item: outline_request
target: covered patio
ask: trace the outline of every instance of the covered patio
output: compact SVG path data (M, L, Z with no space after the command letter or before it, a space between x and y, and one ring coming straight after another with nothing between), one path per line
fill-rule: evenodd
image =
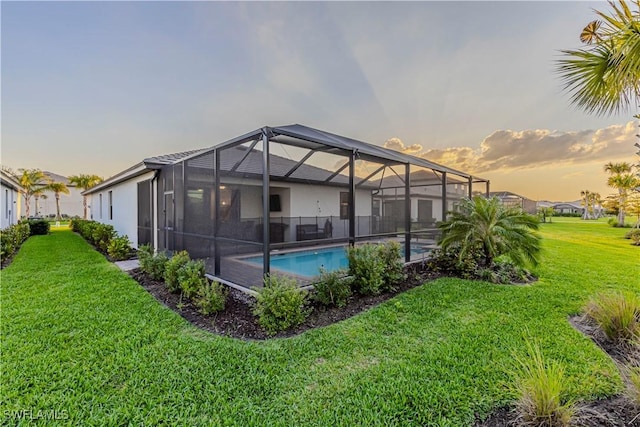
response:
M423 258L434 245L437 234L436 222L444 219L460 199L476 192L488 193L489 181L420 158L352 139L296 124L278 127L265 127L162 165L149 193L156 194L157 218L157 248L168 251L187 250L193 258L204 259L210 276L243 289L261 285L264 274L281 274L295 278L301 286L310 284L319 273L320 267L330 270L344 266L344 248L363 242L378 242L392 239L401 243L405 262Z

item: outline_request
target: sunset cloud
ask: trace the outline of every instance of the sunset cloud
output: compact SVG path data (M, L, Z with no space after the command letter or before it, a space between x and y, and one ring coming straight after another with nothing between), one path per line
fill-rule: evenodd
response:
M408 154L414 154L419 152L423 149L422 145L418 144L413 144L409 146L405 146L401 139L396 137L394 137L386 140L383 146L387 148Z
M526 130L522 131L502 130L495 131L481 142L479 150L468 147L456 147L444 149L433 149L422 152L418 155L432 161L456 168L473 172L482 172L498 170L531 169L545 166L560 165L566 166L614 160L631 156L633 152L632 147L636 139L635 135L638 129L638 121L632 121L622 125L613 125L602 129L571 132L563 132L547 130Z

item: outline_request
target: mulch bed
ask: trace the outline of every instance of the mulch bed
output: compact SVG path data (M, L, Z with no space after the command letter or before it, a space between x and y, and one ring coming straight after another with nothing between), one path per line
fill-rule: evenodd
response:
M574 425L588 427L640 427L640 406L636 405L631 399L624 395L620 395L611 398L580 404ZM624 366L640 366L640 350L632 347L611 342L596 324L584 316L574 316L569 319L570 324L576 329L588 337L608 354L614 361L621 371L621 375L627 386L629 386L627 377L624 371ZM477 420L475 427L510 427L518 425L517 419L518 415L513 408L504 407L494 411L486 420Z
M421 263L405 266L408 279L397 287L395 291L381 294L364 296L354 294L345 308L326 307L314 301L309 302L309 307L313 309L304 323L295 328L270 336L259 326L252 312L252 308L255 302L255 298L243 292L230 288L225 308L222 312L210 315L204 315L198 312L196 307L188 300L182 299L180 295L169 292L163 282L152 280L139 269L129 271L130 276L159 301L169 308L175 311L188 321L198 327L213 333L225 336L247 340L262 340L275 337L290 337L318 327L327 326L353 316L359 313L374 307L398 294L420 285L429 280L433 280L442 276L431 271L426 271Z

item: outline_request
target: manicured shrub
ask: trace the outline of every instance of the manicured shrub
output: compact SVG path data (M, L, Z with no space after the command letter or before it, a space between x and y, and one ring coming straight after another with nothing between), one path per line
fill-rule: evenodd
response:
M197 294L198 290L208 282L207 278L204 276L205 272L205 266L203 260L190 260L180 267L177 273L179 286L184 296L191 299Z
M446 249L436 249L431 252L426 266L433 271L466 279L471 279L478 278L479 268L478 266L481 255L476 251L468 252L461 254L458 246L453 246ZM480 276L483 280L487 280L485 276Z
M4 259L14 254L25 240L30 236L30 226L28 222L20 222L4 229L0 231L0 257Z
M180 290L179 277L179 273L180 268L187 264L190 260L189 254L185 251L181 251L176 253L167 261L165 265L164 278L165 284L170 292L176 292Z
M351 287L353 280L349 277L345 277L348 271L342 270L338 270L331 272L321 269L321 272L318 283L313 284L316 292L314 296L317 301L327 306L332 305L340 307L344 307L347 303L348 299L352 293Z
M595 321L609 339L615 342L630 342L640 339L640 297L630 293L614 292L606 294L602 293L597 295L589 301L585 308L586 315Z
M354 287L359 293L364 295L381 293L385 284L384 280L385 268L384 262L379 255L379 250L378 245L370 244L366 244L347 248L347 256L349 263L349 272L354 278Z
M30 235L47 235L50 231L50 225L48 221L44 220L27 220L30 228Z
M525 358L515 357L517 365L515 391L518 397L516 406L518 413L518 425L543 426L569 426L575 413L574 405L562 396L565 388L564 383L564 367L555 361L545 361L539 346L527 341L528 356Z
M640 228L636 228L626 233L625 236L626 239L631 239L632 241L632 245L640 246Z
M298 325L304 321L308 313L305 311L304 307L307 300L307 292L298 288L296 281L294 279L272 275L264 278L264 288L254 288L257 291L256 302L253 312L258 318L258 323L271 335Z
M210 282L207 280L199 289L194 302L197 307L199 312L205 315L212 314L224 310L228 293L228 288L219 282Z
M395 241L390 241L383 244L378 245L378 254L384 266L385 266L383 274L383 290L389 291L394 289L394 287L406 278L404 272L404 265L400 243Z
M130 242L127 235L121 236L113 237L110 241L107 248L107 252L110 257L116 261L128 259L131 253L131 249Z
M93 244L97 247L103 252L107 252L108 247L111 240L117 236L117 234L113 226L105 224L99 223L93 223L91 235Z
M159 252L155 255L153 248L148 244L142 245L138 248L138 257L141 270L150 276L154 280L161 280L164 278L165 268L168 258L164 252Z

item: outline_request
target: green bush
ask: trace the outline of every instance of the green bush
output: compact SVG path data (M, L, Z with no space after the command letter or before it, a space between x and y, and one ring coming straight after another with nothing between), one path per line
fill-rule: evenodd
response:
M519 283L525 282L529 280L529 275L527 271L521 267L515 264L508 259L498 259L493 263L491 267L479 268L476 272L477 278L494 283L502 284Z
M99 248L103 252L107 252L109 244L114 237L118 236L113 226L105 224L99 223L94 223L92 230L92 240L95 246Z
M426 266L433 271L466 279L471 279L478 278L479 274L479 270L478 266L481 256L477 251L468 252L462 255L460 253L459 247L453 246L446 249L436 249L431 252ZM480 278L487 280L485 272Z
M199 289L194 302L200 313L206 315L222 311L225 307L228 290L225 286L215 281L210 283L206 278L206 282Z
M164 278L165 268L168 258L164 252L159 252L155 255L153 248L148 244L146 245L141 245L138 250L138 257L141 270L148 275L154 280L161 280Z
M359 293L364 295L381 293L385 284L384 280L385 268L384 262L380 256L378 245L370 244L366 244L347 248L347 256L349 263L349 272L354 278L354 286Z
M130 242L127 235L113 237L109 243L107 248L107 252L110 257L116 261L128 259L131 253L131 249Z
M264 278L264 287L260 289L255 288L257 293L256 300L256 305L253 310L254 315L258 316L258 323L271 335L298 325L304 321L308 313L303 309L307 300L307 292L298 288L295 280L290 278L272 275Z
M608 338L615 342L632 342L640 339L640 297L631 293L614 292L607 294L598 294L588 302L585 308L586 314L597 323Z
M348 299L352 293L351 287L353 279L346 277L347 271L345 270L338 270L331 272L321 269L321 272L318 283L314 283L315 293L315 299L325 305L334 305L340 307L344 307L347 303Z
M633 245L640 246L640 228L636 228L626 233L625 236L626 239L631 239Z
M30 235L47 235L50 231L50 225L48 221L44 220L27 220L30 228Z
M189 254L185 251L181 251L176 253L167 261L165 265L164 278L165 284L171 292L176 292L180 290L179 277L179 272L180 268L187 264L190 260Z
M384 266L385 266L383 274L383 290L394 290L395 285L406 279L404 272L404 265L400 243L395 241L390 241L378 246L378 254Z
M4 259L14 254L25 240L30 236L30 225L26 222L20 222L4 229L0 231L0 258Z
M152 260L154 256L154 251L150 244L143 244L138 247L137 254L139 262L140 269L145 273L149 273L149 268Z
M180 267L177 273L179 286L184 296L190 299L195 296L201 287L205 286L208 282L207 278L204 276L205 272L205 266L203 260L190 260Z
M528 358L515 357L518 367L516 374L517 380L514 389L518 396L517 409L519 414L518 425L545 426L569 426L575 413L574 405L569 401L563 399L564 385L564 367L555 361L546 362L539 347L527 341L528 351Z

